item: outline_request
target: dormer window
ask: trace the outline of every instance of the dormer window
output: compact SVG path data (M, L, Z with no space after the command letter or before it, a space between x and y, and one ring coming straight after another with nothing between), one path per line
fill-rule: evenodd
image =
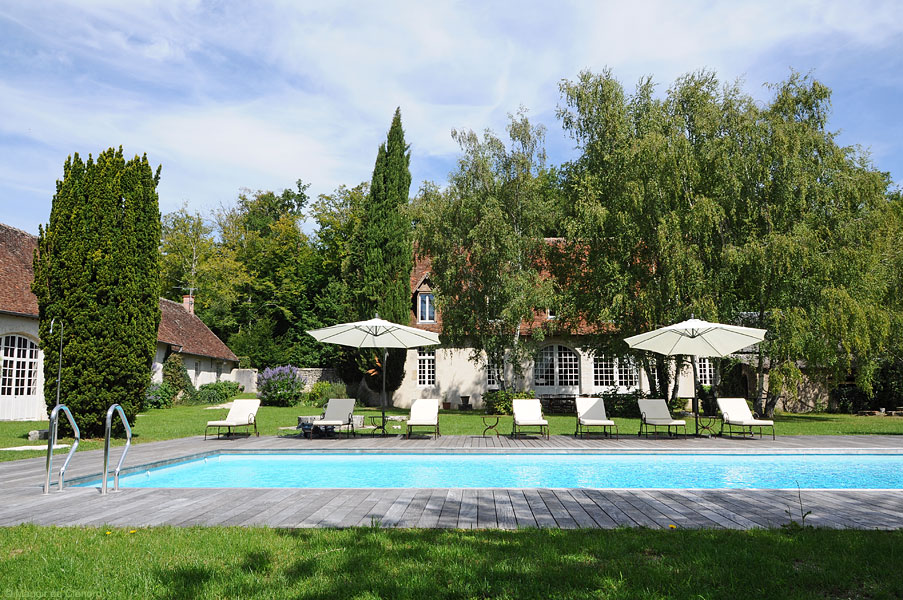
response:
M431 323L435 322L435 312L434 295L431 293L424 293L422 292L418 294L419 298L418 307L418 322L423 323Z

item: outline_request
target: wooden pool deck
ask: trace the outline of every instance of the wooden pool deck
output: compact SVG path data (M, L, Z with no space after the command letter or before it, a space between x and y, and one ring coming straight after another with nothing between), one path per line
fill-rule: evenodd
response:
M777 527L792 520L800 522L800 499L796 490L590 489L284 489L224 488L204 489L132 488L102 496L97 488L66 487L62 493L56 490L57 473L66 455L55 454L53 488L49 496L42 493L45 470L45 458L0 463L0 526L28 523L73 526L107 525L120 527L214 525L265 526L285 528L371 526L416 528L611 528L617 527L749 529ZM239 437L219 440L200 437L133 445L124 469L223 451L404 452L491 452L522 453L649 452L651 456L659 452L786 452L903 453L903 436L782 436L772 439L666 438L575 439L570 436L532 437L516 440L507 437L443 436L436 440L424 437L408 440L395 436L307 440L294 437ZM899 490L802 491L802 507L807 525L833 528L896 529L903 527L903 493ZM67 472L67 483L101 477L103 454L99 451L76 452ZM111 471L122 450L115 447L111 453Z

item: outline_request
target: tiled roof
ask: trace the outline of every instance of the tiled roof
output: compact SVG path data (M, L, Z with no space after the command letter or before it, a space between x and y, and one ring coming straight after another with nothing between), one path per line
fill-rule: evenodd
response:
M181 352L233 361L239 360L235 354L195 315L187 311L182 304L169 300L160 298L161 322L158 331L158 341L176 346L181 346Z
M0 223L0 312L17 314L38 318L38 301L31 290L31 284L34 278L33 263L33 254L37 244L37 237L9 226ZM226 360L237 361L237 357L198 317L184 309L181 304L160 298L161 320L157 337L157 341L182 347L182 352Z
M19 314L38 317L38 305L36 297L32 293L30 287L34 277L33 266L33 253L37 246L37 237L15 228L0 223L0 312Z
M429 285L425 285L424 277L428 279L431 268L431 259L427 256L419 256L415 255L415 260L410 279L410 284L412 297L411 308L410 325L414 327L440 333L442 332L441 321L441 315L437 308L436 315L436 321L432 323L417 323L417 301L416 294L418 290L432 292ZM555 327L561 333L572 335L584 335L598 333L597 329L582 320L575 324L571 324L567 331L562 331L553 320L548 320L545 312L537 312L532 322L524 322L521 334L529 337L535 329ZM551 246L561 246L562 238L545 238L545 242ZM542 274L547 277L552 276L544 269Z

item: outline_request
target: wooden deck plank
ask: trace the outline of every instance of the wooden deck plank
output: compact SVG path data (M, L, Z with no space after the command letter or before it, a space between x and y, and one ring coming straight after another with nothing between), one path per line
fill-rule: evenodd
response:
M478 511L478 497L477 490L472 488L464 488L462 491L460 508L458 516L457 528L466 529L472 529L477 527Z
M492 491L493 495L493 500L497 517L497 526L502 529L517 529L517 521L511 499L508 490L497 489Z
M534 528L539 526L522 489L516 489L514 490L509 490L509 496L514 512L518 528Z
M462 493L462 489L448 489L440 512L440 516L437 525L440 528L457 528L461 504Z

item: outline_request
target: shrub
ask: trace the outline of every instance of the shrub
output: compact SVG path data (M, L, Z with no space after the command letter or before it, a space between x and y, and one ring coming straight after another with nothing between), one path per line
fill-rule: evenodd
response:
M638 401L643 395L640 391L628 392L603 392L595 394L596 397L600 397L604 399L606 414L609 417L634 418L640 418L640 414Z
M513 413L513 399L527 399L536 398L535 392L530 390L519 392L515 392L508 390L492 390L483 395L484 408L488 414L509 415Z
M219 404L227 402L241 392L241 387L238 383L230 381L219 381L219 382L202 385L197 391L193 399L193 404Z
M168 356L163 365L163 382L169 385L173 391L173 398L178 397L181 403L186 403L190 401L196 391L184 365L181 355L173 353Z
M268 368L258 375L257 381L258 393L262 406L292 406L299 403L302 399L306 381L301 377L299 369L290 365L273 368Z
M149 386L146 395L144 405L144 409L161 408L171 408L173 404L173 399L176 393L170 384L163 382L159 384L153 384Z
M319 381L313 385L312 389L303 400L303 404L307 406L323 407L329 399L348 397L347 389L345 384L325 381Z
M701 385L699 388L699 404L702 414L713 416L717 414L717 406L716 395L714 386L708 385Z

